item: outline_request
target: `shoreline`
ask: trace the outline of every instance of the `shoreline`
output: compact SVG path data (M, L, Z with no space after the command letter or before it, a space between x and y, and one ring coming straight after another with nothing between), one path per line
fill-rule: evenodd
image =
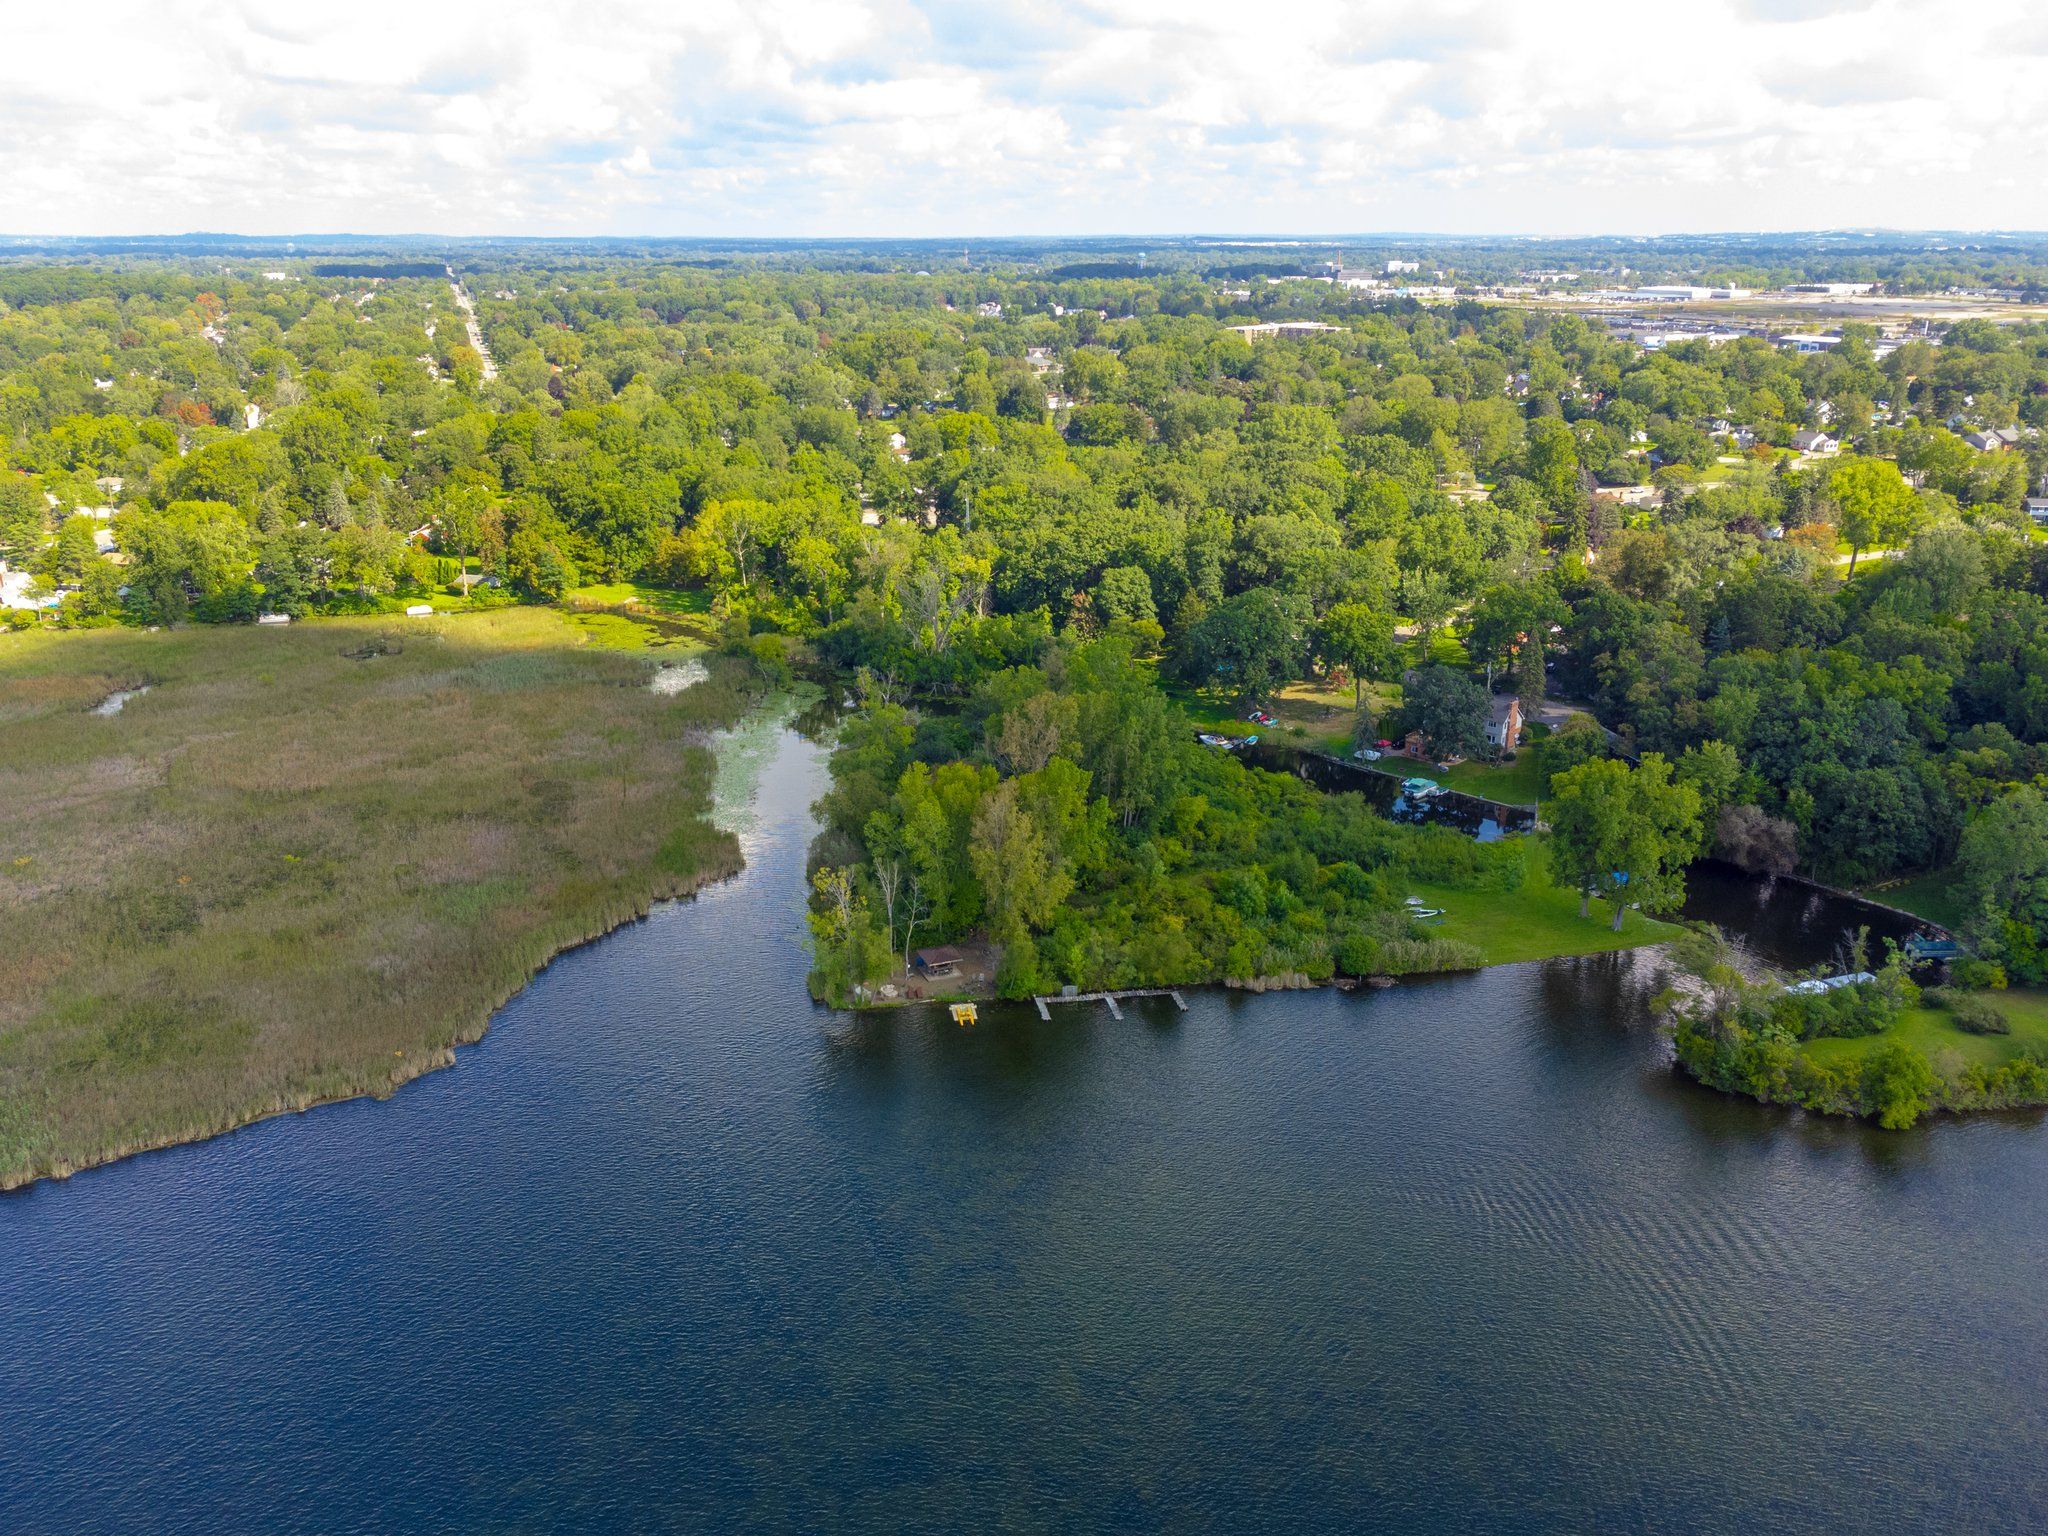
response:
M241 1104L192 1107L212 1111L142 1135L110 1140L98 1147L28 1146L23 1160L0 1166L0 1196L172 1147L202 1143L276 1118L350 1100L387 1098L413 1081L455 1064L459 1050L482 1041L500 1012L560 957L647 919L659 903L692 899L710 885L735 878L747 869L744 841L734 820L743 820L756 788L733 783L733 773L750 782L758 769L743 737L750 720L786 725L795 703L790 690L746 689L737 714L684 726L683 744L710 757L703 802L691 816L706 840L697 850L698 868L665 869L660 851L652 846L636 880L585 896L583 914L565 913L522 932L502 935L474 969L484 987L473 1002L453 997L433 1028L384 1042L402 1049L382 1058L362 1052L303 1073L314 1086L260 1088Z
M1092 989L1119 997L1176 990L1229 992L1256 995L1272 992L1385 990L1396 986L1442 978L1475 976L1506 967L1643 954L1663 949L1670 941L1668 937L1655 935L1601 949L1525 957L1489 962L1470 968L1403 973L1399 975L1337 976L1318 982L1301 973L1284 973L1274 976L1181 981L1123 988ZM921 1006L944 1007L957 1002L1031 1008L1036 997L1003 998L992 990L969 989L934 995L878 999L858 1004L841 1004L814 997L815 1005L850 1014L880 1013ZM1042 994L1050 1005L1068 1001L1050 993Z
M646 920L660 903L692 899L708 886L738 877L746 868L743 852L736 852L733 868L708 869L669 890L657 891L634 911L593 931L554 946L476 1020L468 1021L454 1036L394 1069L384 1083L346 1091L306 1095L296 1100L278 1099L231 1123L217 1124L109 1149L105 1154L39 1171L0 1171L0 1198L46 1182L64 1182L75 1176L144 1155L212 1141L288 1115L304 1114L324 1106L368 1099L383 1101L417 1080L457 1064L457 1051L481 1043L488 1035L493 1018L560 957L600 941L629 926Z

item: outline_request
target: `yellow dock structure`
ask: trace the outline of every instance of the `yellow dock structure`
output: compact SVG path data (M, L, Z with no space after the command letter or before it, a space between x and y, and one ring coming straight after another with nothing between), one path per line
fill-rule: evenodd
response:
M969 1002L951 1004L951 1014L955 1023L964 1027L977 1022L977 1010L975 1004Z

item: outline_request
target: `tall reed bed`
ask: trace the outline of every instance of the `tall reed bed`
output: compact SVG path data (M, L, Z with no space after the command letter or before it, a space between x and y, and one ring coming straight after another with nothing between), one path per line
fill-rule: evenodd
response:
M753 689L747 663L713 658L708 682L668 698L650 690L651 660L598 647L550 610L511 609L400 625L378 618L256 629L119 630L0 638L0 1188L328 1099L390 1090L481 1034L491 1012L553 954L740 867L736 840L707 822L714 766L702 738L742 713ZM152 684L112 717L85 712L109 691Z

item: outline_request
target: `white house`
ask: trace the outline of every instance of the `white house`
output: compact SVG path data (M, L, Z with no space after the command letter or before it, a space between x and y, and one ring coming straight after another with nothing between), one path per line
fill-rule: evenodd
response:
M2048 497L2027 497L2025 503L2025 509L2030 517L2037 525L2048 527Z
M2015 428L1981 430L1968 434L1964 439L1971 447L1981 452L2003 452L2017 445L2020 440L2020 434Z
M1792 434L1792 446L1800 452L1818 455L1832 454L1838 450L1839 445L1836 439L1823 431L1811 430L1799 430Z
M1520 740L1523 722L1520 700L1516 695L1497 695L1491 700L1486 734L1489 745L1499 751L1512 751Z
M1593 494L1596 501L1612 503L1633 507L1646 507L1654 504L1659 496L1656 487L1648 484L1595 487Z
M31 572L10 569L5 561L0 561L0 608L30 611L57 607L62 600L53 593L39 598L31 596L30 591L36 579Z

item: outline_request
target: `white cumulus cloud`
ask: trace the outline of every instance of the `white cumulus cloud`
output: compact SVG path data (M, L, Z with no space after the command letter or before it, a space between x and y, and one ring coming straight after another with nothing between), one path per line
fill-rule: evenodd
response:
M2048 144L2037 102L2048 28L2033 0L1980 0L1962 26L1950 5L1923 0L1701 0L1682 8L1622 0L1445 0L1425 8L1407 0L1015 0L1000 7L960 0L359 0L202 0L181 6L111 0L96 6L12 6L0 42L0 227L17 234L170 231L869 235L1412 229L1554 233L1865 225L2036 228L2048 226L2048 194L2030 170Z

